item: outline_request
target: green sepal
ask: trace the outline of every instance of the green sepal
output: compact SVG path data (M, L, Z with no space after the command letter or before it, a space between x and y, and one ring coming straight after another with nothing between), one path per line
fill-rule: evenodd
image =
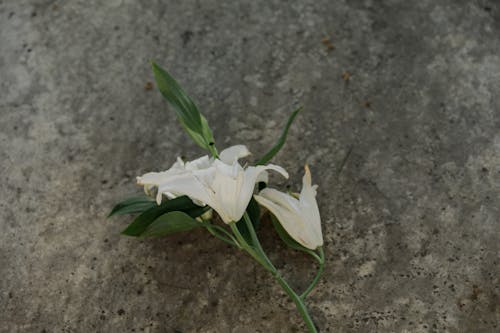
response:
M180 211L185 213L194 218L199 216L209 209L208 206L202 207L195 204L186 196L182 196L177 198L163 202L161 205L153 207L145 211L134 219L132 223L124 230L123 229L122 234L130 236L141 236L144 231L160 216L169 212L176 211Z
M197 107L190 97L187 95L174 78L164 69L152 61L152 67L157 86L161 93L175 111L181 124L193 141L203 148L210 150L210 146L214 146L214 141L213 134L206 119L199 111Z
M294 120L297 115L302 109L302 107L298 107L295 111L294 110L290 116L282 133L275 145L261 158L256 162L256 165L263 165L269 162L280 150L283 146L286 140L289 129Z
M165 236L176 233L190 230L196 228L205 226L203 224L184 212L178 211L173 211L162 215L153 221L146 229L141 235L141 237L161 236Z
M126 199L115 205L107 217L109 218L114 215L120 215L136 213L141 213L157 205L154 199L150 197L146 196L138 196L134 197L130 197Z

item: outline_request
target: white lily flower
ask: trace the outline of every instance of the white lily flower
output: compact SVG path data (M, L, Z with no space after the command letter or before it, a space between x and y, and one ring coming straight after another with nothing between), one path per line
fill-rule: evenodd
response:
M161 203L162 193L168 193L175 196L188 195L195 203L199 202L210 206L219 214L224 222L228 223L240 220L246 209L253 194L255 184L260 174L266 170L275 170L287 178L288 174L284 169L276 165L252 166L244 168L238 163L238 159L250 155L248 150L243 144L225 149L220 155L221 159L211 159L205 156L192 162L187 162L183 171L172 168L164 172L146 174L138 179L138 183L142 185L153 185L158 187L157 203Z
M171 176L183 174L187 170L195 170L209 168L212 162L211 162L208 156L203 156L199 158L192 161L185 162L181 157L178 157L175 163L168 170L161 172L151 172L137 178L138 184L144 185L144 190L147 195L151 195L152 189L157 186L157 185L161 180ZM169 199L173 199L178 196L170 192L163 192ZM159 194L160 198L161 203L161 194Z
M293 239L305 247L313 250L323 245L323 241L320 216L315 196L317 185L311 186L311 174L307 164L305 167L305 174L303 178L303 187L298 199L286 193L281 192L274 189L266 188L262 190L259 194L254 196L258 203L267 208L278 220L283 227Z

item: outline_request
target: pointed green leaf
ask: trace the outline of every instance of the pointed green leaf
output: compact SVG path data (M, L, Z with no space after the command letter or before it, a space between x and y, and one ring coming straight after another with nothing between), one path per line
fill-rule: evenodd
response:
M174 78L164 69L152 61L152 67L157 86L164 97L169 103L176 113L181 124L186 131L197 144L203 148L210 149L210 146L214 144L214 140L212 132L205 117L199 112L197 107L191 99L183 90Z
M146 196L138 196L136 197L130 197L121 202L114 206L113 210L109 213L108 217L115 215L120 215L136 213L141 213L157 205L154 199L150 197Z
M193 217L197 217L204 213L209 207L201 207L195 204L186 196L182 196L177 198L163 202L160 206L157 205L145 211L134 219L132 223L124 230L123 229L122 234L130 236L140 236L155 219L164 214L173 211L181 211Z
M141 236L145 237L156 236L164 236L179 232L186 231L199 227L203 227L202 223L196 220L187 214L183 212L177 211L173 211L162 215L153 221L142 234Z
M280 150L283 146L286 140L289 129L294 120L297 115L302 109L302 107L299 107L291 114L283 131L280 137L275 145L260 159L256 162L256 165L263 165L269 162Z

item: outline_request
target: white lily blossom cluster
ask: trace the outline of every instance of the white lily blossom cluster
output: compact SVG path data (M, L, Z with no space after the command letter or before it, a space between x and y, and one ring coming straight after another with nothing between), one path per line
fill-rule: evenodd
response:
M137 183L144 187L147 196L131 196L115 205L108 216L131 214L138 214L122 232L123 235L135 237L160 237L203 227L214 237L245 252L270 273L295 304L309 332L318 333L316 326L307 309L305 299L317 284L324 269L325 259L320 215L316 199L317 185L312 184L311 172L306 164L300 194L284 192L268 187L269 177L268 171L273 170L288 179L288 172L279 165L267 164L284 146L290 127L303 106L299 106L291 113L277 141L252 165L238 161L252 154L245 145L235 145L218 152L214 136L207 119L199 111L196 105L170 73L154 62L150 62L159 92L166 100L188 136L200 147L210 154L188 161L179 157L168 170L157 172L149 172L137 178ZM265 208L270 212L274 229L281 239L288 247L310 255L318 264L317 272L308 287L300 293L292 288L267 255L258 238L258 225L262 221L261 208ZM223 223L213 218L215 211ZM263 189L261 182L267 184Z
M153 187L157 188L156 200L159 205L164 195L169 198L185 195L192 199L194 203L202 206L207 205L217 212L225 223L229 224L239 221L245 212L254 193L255 184L261 181L267 181L267 170L273 170L288 178L288 174L284 168L273 164L243 167L238 160L251 154L245 145L235 145L224 150L220 153L219 158L212 158L206 155L192 161L185 162L179 157L169 170L161 172L151 172L137 178L137 182L148 190ZM314 250L323 245L320 216L316 200L316 186L311 185L311 174L307 165L303 181L303 187L298 200L289 194L274 189L264 188L255 198L259 204L267 208L278 220L283 227L293 239L305 247Z

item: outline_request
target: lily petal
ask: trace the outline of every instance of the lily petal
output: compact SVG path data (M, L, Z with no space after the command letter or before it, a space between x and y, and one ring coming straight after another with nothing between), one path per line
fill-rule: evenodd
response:
M257 201L275 215L279 222L292 238L302 245L310 249L315 249L323 244L320 215L316 200L316 186L311 186L311 174L309 169L306 165L305 170L305 174L303 178L303 187L298 199L288 194L272 189L267 188L263 190L257 195L254 196Z
M287 209L285 202L281 199L275 200L271 200L266 196L272 191L278 191L266 188L258 195L254 196L258 203L267 208L278 220L283 227L292 238L302 245L308 248L315 249L316 247L308 241L307 237L306 228L299 213L296 211Z
M235 163L239 159L250 155L251 154L247 147L244 145L235 145L225 149L220 153L219 158L220 160L226 164L231 165Z
M161 204L161 197L162 193L171 193L177 196L185 195L196 201L212 206L214 204L213 199L213 195L202 179L208 175L196 175L196 173L213 173L213 167L212 170L188 171L182 174L170 177L169 179L159 184L158 188L157 203Z

